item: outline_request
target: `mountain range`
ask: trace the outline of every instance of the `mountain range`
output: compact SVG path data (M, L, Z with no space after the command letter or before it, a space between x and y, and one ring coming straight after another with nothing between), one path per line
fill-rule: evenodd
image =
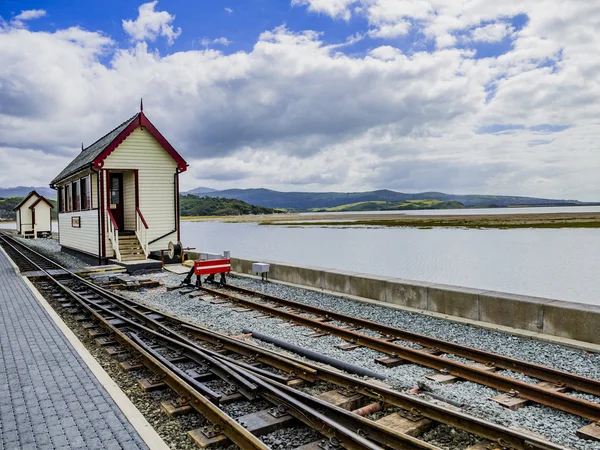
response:
M438 192L405 193L388 190L379 190L364 192L352 192L348 193L332 192L283 192L266 189L240 189L212 190L208 188L198 188L204 191L193 190L186 193L191 195L237 199L251 204L273 208L298 209L302 210L320 208L328 208L363 202L402 202L418 200L437 200L445 202L460 202L466 207L497 207L520 206L573 206L590 204L574 200L565 200L515 196L471 195L457 195Z
M517 196L467 195L459 195L437 192L405 193L389 190L379 190L363 192L284 192L260 188L256 189L236 189L218 190L206 187L199 187L181 194L232 199L244 201L252 205L274 208L294 209L303 210L335 207L364 202L406 202L420 200L435 200L443 202L460 202L466 207L548 206L573 206L597 204L575 200L553 199ZM0 188L0 198L23 197L33 190L50 199L56 198L56 191L46 187L17 186L9 188Z

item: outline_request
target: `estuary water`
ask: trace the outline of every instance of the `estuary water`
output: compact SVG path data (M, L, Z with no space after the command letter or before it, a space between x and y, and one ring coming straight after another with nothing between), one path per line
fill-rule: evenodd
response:
M600 229L515 229L505 230L491 229L481 230L450 228L416 229L410 228L345 228L305 227L263 226L252 223L182 222L182 244L199 250L218 253L229 249L232 255L257 261L268 260L431 282L536 296L600 305Z

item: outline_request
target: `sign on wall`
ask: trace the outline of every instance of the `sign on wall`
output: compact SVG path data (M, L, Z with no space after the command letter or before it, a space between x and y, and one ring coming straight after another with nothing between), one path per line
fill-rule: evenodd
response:
M81 228L80 223L80 216L73 216L71 217L72 227L78 228Z

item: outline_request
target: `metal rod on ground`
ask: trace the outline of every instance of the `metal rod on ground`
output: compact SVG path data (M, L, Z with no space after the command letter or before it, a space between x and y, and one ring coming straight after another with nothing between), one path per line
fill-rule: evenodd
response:
M381 411L384 405L380 402L376 403L372 403L361 408L356 409L352 411L353 413L363 417L377 412Z
M273 344L277 346L306 357L313 360L321 362L345 371L349 373L353 373L362 376L366 376L382 380L386 379L386 377L377 373L330 357L295 345L290 343L261 333L246 329L241 332L244 334L250 334L255 338L262 341Z

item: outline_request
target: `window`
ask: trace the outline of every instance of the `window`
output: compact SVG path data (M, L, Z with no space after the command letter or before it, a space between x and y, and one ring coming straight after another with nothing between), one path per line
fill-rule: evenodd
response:
M65 211L69 212L72 211L72 191L71 186L72 185L68 184L64 186L65 194L65 198L66 202L65 207L66 205Z
M78 189L79 183L76 181L71 184L72 198L72 211L78 211L79 209L79 202Z
M64 200L63 187L58 187L57 194L57 200L58 205L59 213L63 213L64 211Z
M88 185L89 181L89 176L86 176L79 181L80 189L81 210L86 210L90 208L89 193Z
M110 203L116 205L120 203L120 178L117 176L113 176L110 181L111 185L110 194Z

